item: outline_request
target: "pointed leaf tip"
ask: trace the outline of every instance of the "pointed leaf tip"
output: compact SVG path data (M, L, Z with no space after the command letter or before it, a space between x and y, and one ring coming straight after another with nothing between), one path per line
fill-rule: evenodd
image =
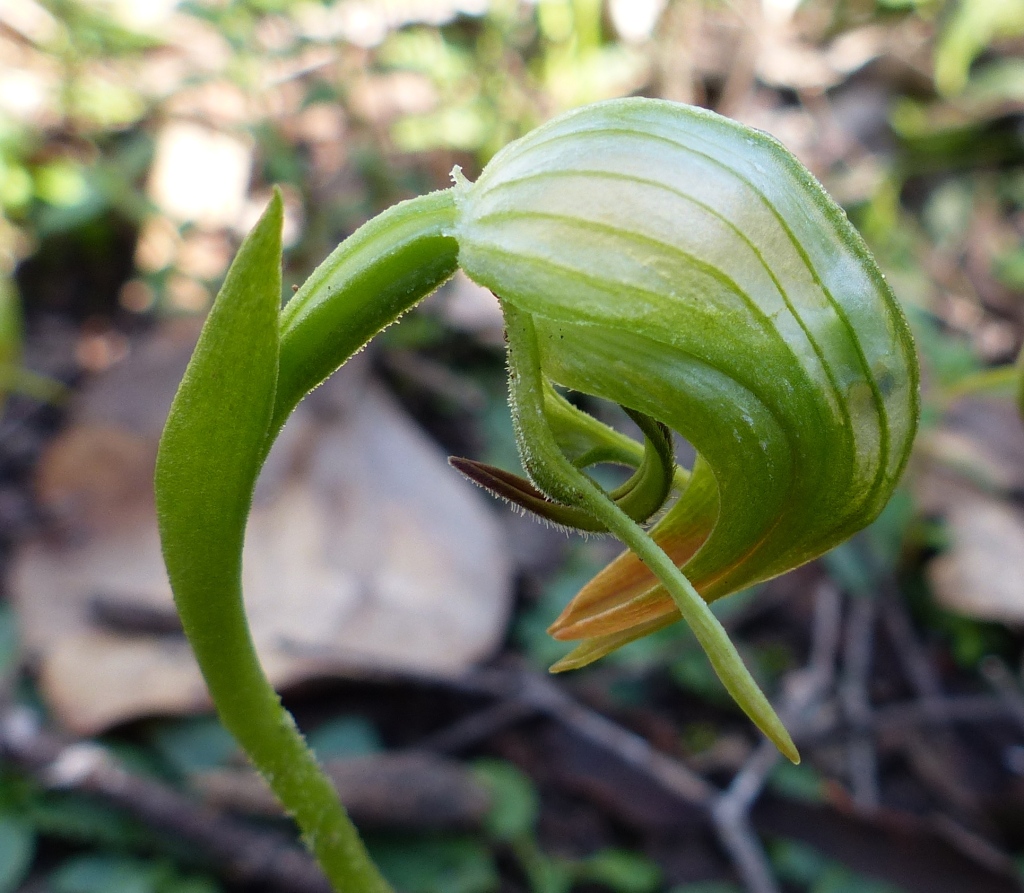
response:
M281 239L284 207L279 191L274 193L265 211L241 245L206 322L169 414L158 452L155 487L162 545L173 589L187 630L193 618L206 614L209 603L223 597L237 582L240 546L273 406L278 364L278 318L281 296Z
M488 464L465 458L449 456L449 464L470 480L499 498L504 499L542 519L561 526L587 532L604 532L605 528L582 510L552 501L528 480L512 473Z

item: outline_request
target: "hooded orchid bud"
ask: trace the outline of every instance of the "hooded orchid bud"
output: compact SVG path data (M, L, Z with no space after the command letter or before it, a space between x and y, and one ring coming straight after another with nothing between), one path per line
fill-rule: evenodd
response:
M823 553L874 519L887 501L907 460L918 417L917 367L912 338L897 303L859 235L809 172L773 138L707 111L656 100L628 99L596 104L562 116L498 152L474 184L456 176L456 234L461 268L499 297L507 312L529 321L536 369L523 370L516 339L509 337L512 375L535 374L543 381L614 402L670 427L691 442L700 457L687 486L651 534L707 601L787 571ZM679 616L651 569L626 556L612 577L573 603L553 631L562 638L588 638L577 666ZM538 488L557 501L572 501L572 486L536 451L514 399L523 463Z

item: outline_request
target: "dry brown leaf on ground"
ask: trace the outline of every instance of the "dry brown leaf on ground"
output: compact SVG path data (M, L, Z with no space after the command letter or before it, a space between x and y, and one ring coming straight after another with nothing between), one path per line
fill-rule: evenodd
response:
M919 439L915 466L911 477L919 510L944 521L950 548L927 566L927 575L936 600L946 609L976 618L1014 624L1024 623L1024 513L1014 502L1013 495L1024 489L1024 429L1010 400L968 396L955 402L937 427L924 430Z
M964 500L949 509L946 519L952 544L951 549L928 565L928 574L936 599L949 610L977 618L1016 624L1024 624L1024 514L1000 499L980 495Z
M965 476L971 477L973 472L981 475L987 484L1001 491L1024 492L1024 426L1013 402L1008 399L973 397L959 400L948 413L943 426L936 433L940 456L958 467ZM948 447L948 453L943 457L941 447Z
M512 571L501 540L501 526L481 494L449 469L442 454L357 364L322 388L293 417L271 455L257 491L246 542L244 584L253 637L272 682L285 687L317 676L398 670L436 674L457 673L488 654L501 638L510 606ZM43 456L37 480L40 501L54 519L54 531L21 545L14 560L11 589L27 644L37 658L43 693L60 720L76 733L89 734L140 715L204 709L208 701L185 639L175 630L173 606L160 555L151 490L152 469L160 427L192 343L190 337L168 330L89 386L77 400L70 425Z

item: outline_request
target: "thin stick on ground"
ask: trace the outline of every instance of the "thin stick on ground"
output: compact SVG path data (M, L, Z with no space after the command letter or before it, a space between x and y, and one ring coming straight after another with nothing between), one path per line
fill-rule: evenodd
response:
M749 893L776 893L779 889L759 840L750 823L749 813L782 755L769 741L762 741L735 776L727 789L717 796L711 806L711 816L721 843L729 853ZM835 587L828 581L820 583L815 594L815 609L809 661L803 669L790 672L784 681L780 715L797 737L807 715L815 710L833 686L840 638L841 600Z
M90 742L66 742L44 729L36 715L26 708L10 707L0 714L0 757L30 775L45 787L89 793L137 818L150 828L164 831L198 849L230 880L241 883L257 883L289 893L331 893L331 886L311 858L282 835L253 830L201 805L165 785L129 772L106 750Z
M1015 721L1020 728L1024 730L1024 694L1021 690L1012 672L998 657L990 656L982 660L981 669L984 677L999 698L1005 710Z
M552 681L531 672L513 673L511 679L502 671L483 671L471 677L474 682L511 694L510 689L520 698L589 741L616 755L628 765L639 770L688 803L706 806L717 792L713 785L675 759L654 749L643 737L621 726L574 700Z
M867 813L876 810L880 803L877 775L877 759L874 741L869 732L872 710L867 689L870 673L877 605L874 597L862 593L850 599L850 610L846 628L842 677L839 692L842 709L853 731L848 747L848 771L853 800L857 807Z
M973 825L980 816L979 803L970 786L963 781L956 767L963 764L964 756L944 706L944 691L939 674L913 627L899 591L890 573L885 573L880 576L881 622L905 677L921 700L922 706L930 712L935 726L927 735L920 729L907 733L902 744L908 763L917 777L958 814L970 818Z

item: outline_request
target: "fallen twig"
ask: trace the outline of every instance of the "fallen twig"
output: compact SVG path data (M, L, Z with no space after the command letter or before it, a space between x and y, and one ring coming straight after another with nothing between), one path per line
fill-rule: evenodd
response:
M874 741L870 734L871 716L872 710L867 690L870 671L875 622L877 614L876 598L862 594L850 599L851 608L846 627L843 674L839 689L840 703L853 732L848 745L848 773L854 803L865 812L876 811L880 802L877 777L877 761Z
M990 656L982 661L981 668L983 676L996 693L1006 711L1016 722L1020 728L1024 730L1024 696L1012 673L998 657Z
M574 700L552 681L533 673L484 670L470 676L466 682L477 689L519 699L590 741L613 753L629 765L656 780L665 788L690 804L707 805L717 792L713 785L675 759L654 749L642 736L630 731Z
M48 788L89 793L137 818L149 827L170 833L206 854L227 879L241 883L258 883L290 893L330 893L330 886L312 859L281 835L251 829L195 802L164 784L127 772L107 750L90 742L66 742L44 729L35 713L27 708L11 707L0 715L0 757L27 773Z
M735 776L727 789L717 796L711 806L711 815L720 840L729 853L750 893L777 893L778 888L767 859L750 822L749 813L781 755L770 742L763 741ZM833 686L841 617L841 600L834 586L828 581L819 584L815 598L815 612L809 661L805 668L790 673L784 681L780 716L797 737L805 716L815 709Z
M503 699L453 723L417 741L418 749L439 753L454 753L474 745L507 727L536 714L537 710L535 706L520 700L507 700Z
M910 733L905 740L904 749L908 762L917 776L937 794L956 810L977 820L980 815L979 805L970 787L961 780L954 768L964 760L944 706L944 692L939 675L913 628L897 588L890 574L883 574L880 580L881 620L905 676L922 702L925 709L931 712L936 728L927 736L920 730Z

